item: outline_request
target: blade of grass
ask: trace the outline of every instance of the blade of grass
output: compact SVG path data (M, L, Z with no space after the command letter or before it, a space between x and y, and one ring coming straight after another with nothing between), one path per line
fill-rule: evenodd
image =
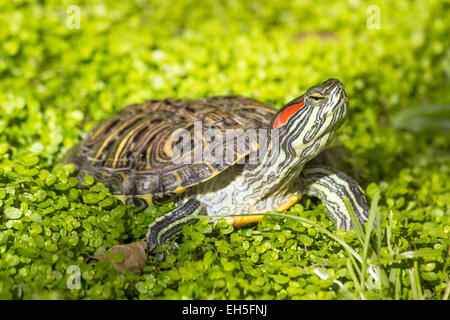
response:
M339 289L346 298L353 300L357 300L357 299L341 282L337 280L333 279L333 282L338 285ZM314 273L320 278L325 280L329 278L329 275L325 274L321 272L317 269L314 269Z
M380 295L382 295L383 287L383 281L384 279L382 277L382 272L380 267L377 267L377 275L379 279L378 284L378 290Z
M351 258L348 258L346 264L353 281L355 286L355 289L359 292L361 292L360 281L359 281L354 269L353 268L352 263L350 259Z
M349 299L353 300L357 300L357 297L356 297L340 282L336 280L332 281L337 284L339 286L339 290L341 290L344 296L345 296Z
M414 273L416 285L418 295L420 300L423 300L423 295L421 285L420 276L420 272L418 267L418 263L416 259L413 264L414 264Z
M409 271L410 281L412 296L413 300L418 300L420 299L420 295L419 295L417 286L415 274L414 267L412 267L407 271Z
M383 237L381 222L381 213L377 206L375 221L375 225L376 241L377 239L376 246L376 250L373 254L373 258L375 258L375 262L377 265L376 269L377 275L379 279L378 284L378 288L380 296L382 296L383 287L389 287L390 285L388 277L387 272L385 268L381 262L382 256L381 252Z
M351 247L343 240L338 237L319 225L307 219L300 217L282 213L266 212L267 213L246 214L246 216L259 216L263 215L294 219L310 225L314 227L318 230L334 240L343 246L347 250L349 254L353 255L359 262L363 262L361 256ZM192 215L191 218L204 219L213 219L230 217L239 216L243 216L239 214L234 215L216 215L212 216Z
M394 289L394 299L397 300L399 299L399 293L400 295L399 288L400 284L399 282L400 278L399 275L401 271L400 269L396 268L392 268L390 271L389 277L389 281L392 285Z
M442 254L442 250L437 249L425 248L424 248L412 251L406 251L401 253L397 255L397 259L412 259L420 257L438 257Z
M377 210L375 220L376 236L377 242L377 247L376 245L377 252L376 250L377 257L381 257L381 248L382 238L381 219L381 214L379 210Z
M387 243L388 249L391 255L394 255L394 252L391 246L392 232L392 226L393 214L392 210L390 210L389 217L389 221L386 232L387 238Z
M358 277L361 277L361 270L359 266L355 260L352 255L349 255L349 258L356 273Z
M344 197L343 196L343 200L346 206L348 212L350 216L354 227L359 239L362 246L366 243L367 227L366 228L366 232L364 232L360 223L354 211L348 198ZM372 201L371 207L369 214L369 220L372 213L374 219L378 216L377 221L381 220L379 213L377 209L380 193L378 191L373 200L376 198L376 202ZM370 257L374 257L376 261L380 261L381 255L377 254L376 250L369 241L368 245L370 249ZM384 270L380 270L381 272L381 279L387 280L387 276ZM381 240L381 230L379 234ZM377 225L381 225L379 221ZM373 220L371 224L373 226ZM370 234L369 237L370 240Z
M379 197L379 191L378 191L372 200L371 207L369 213L368 221L366 225L366 227L365 238L363 244L363 258L362 265L361 286L361 290L364 291L365 282L366 280L365 278L367 270L368 265L367 261L368 251L370 243L370 237L372 229L373 222L375 221L375 217L377 214L377 208Z
M364 242L365 235L361 225L356 215L350 202L348 198L344 197L341 199L343 200L351 219L353 226L361 244L365 243Z
M401 289L401 270L399 269L394 269L397 270L395 280L395 292L394 297L395 295L395 300L399 300L400 299Z
M397 129L420 132L418 131L424 131L437 133L438 132L450 132L450 108L448 104L427 104L420 107L410 108L399 112L392 117L392 126Z
M448 300L450 293L450 280L449 280L443 295L442 300Z

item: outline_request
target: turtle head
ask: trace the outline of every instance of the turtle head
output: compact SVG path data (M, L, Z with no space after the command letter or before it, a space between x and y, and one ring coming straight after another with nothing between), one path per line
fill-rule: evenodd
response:
M348 99L345 91L344 86L338 79L329 79L318 85L314 86L307 90L304 96L305 105L317 109L321 108L320 116L321 118L329 116L335 113L338 109L342 108L344 112L343 116L345 117L348 105Z
M341 125L345 119L348 107L348 99L342 83L336 79L329 79L318 85L314 86L307 90L305 94L293 100L283 107L277 114L272 122L272 128L280 128L280 146L286 153L290 153L294 152L297 158L301 159L303 163L313 158L321 152L331 141L335 132Z

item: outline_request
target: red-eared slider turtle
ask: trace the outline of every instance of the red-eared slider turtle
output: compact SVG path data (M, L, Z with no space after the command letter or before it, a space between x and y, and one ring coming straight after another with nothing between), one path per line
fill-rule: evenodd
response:
M284 211L297 202L301 195L317 196L323 203L336 228L340 227L347 231L353 225L342 198L347 196L361 224L367 220L368 208L362 192L358 185L345 174L318 164L313 159L326 148L345 119L348 107L348 99L342 83L335 79L330 79L312 88L278 110L256 100L239 96L218 96L194 100L176 100L172 99L156 100L128 106L96 127L81 144L68 154L65 161L75 164L81 182L86 174L93 176L98 182L102 182L123 203L139 206L155 205L171 196L177 207L150 224L146 239L149 254L175 236L184 225L196 222L194 215L243 215L230 220L235 226L257 221L262 217L244 215L276 210Z

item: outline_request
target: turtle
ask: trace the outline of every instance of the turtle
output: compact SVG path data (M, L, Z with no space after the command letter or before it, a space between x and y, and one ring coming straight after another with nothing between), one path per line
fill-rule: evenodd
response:
M148 254L154 253L156 249L173 240L180 232L183 226L197 222L200 215L211 216L225 216L234 227L259 222L263 216L254 214L276 210L283 212L298 202L303 195L320 198L336 228L346 231L354 227L342 197L347 197L360 223L367 222L369 209L362 189L350 176L318 161L320 155L330 144L336 132L346 118L348 107L348 98L342 82L337 79L328 79L308 90L279 109L254 99L237 95L227 96L215 96L197 99L174 99L150 100L140 104L129 105L94 128L83 141L66 155L64 163L74 163L80 186L86 175L90 175L107 187L122 203L136 207L156 206L168 200L175 202L175 207L149 225L145 241Z

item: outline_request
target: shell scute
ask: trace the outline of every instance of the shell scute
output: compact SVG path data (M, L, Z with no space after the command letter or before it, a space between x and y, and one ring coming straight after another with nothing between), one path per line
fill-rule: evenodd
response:
M74 163L77 167L80 180L87 174L92 175L97 181L105 184L115 195L134 195L179 193L187 188L212 178L252 152L257 150L258 146L245 140L244 148L237 150L229 150L229 146L223 144L216 149L212 149L205 153L204 148L211 147L212 142L203 136L199 138L202 143L197 144L194 134L195 124L198 120L202 131L215 130L225 137L227 129L252 129L267 128L276 112L274 108L256 100L239 96L217 96L208 98L193 100L180 100L172 99L154 100L128 106L94 128L83 142L68 153L64 162ZM171 153L175 144L188 147L191 152L184 153L182 158L178 159ZM183 140L172 139L175 134L180 132L189 133L188 138ZM193 157L198 152L207 154L200 162Z

